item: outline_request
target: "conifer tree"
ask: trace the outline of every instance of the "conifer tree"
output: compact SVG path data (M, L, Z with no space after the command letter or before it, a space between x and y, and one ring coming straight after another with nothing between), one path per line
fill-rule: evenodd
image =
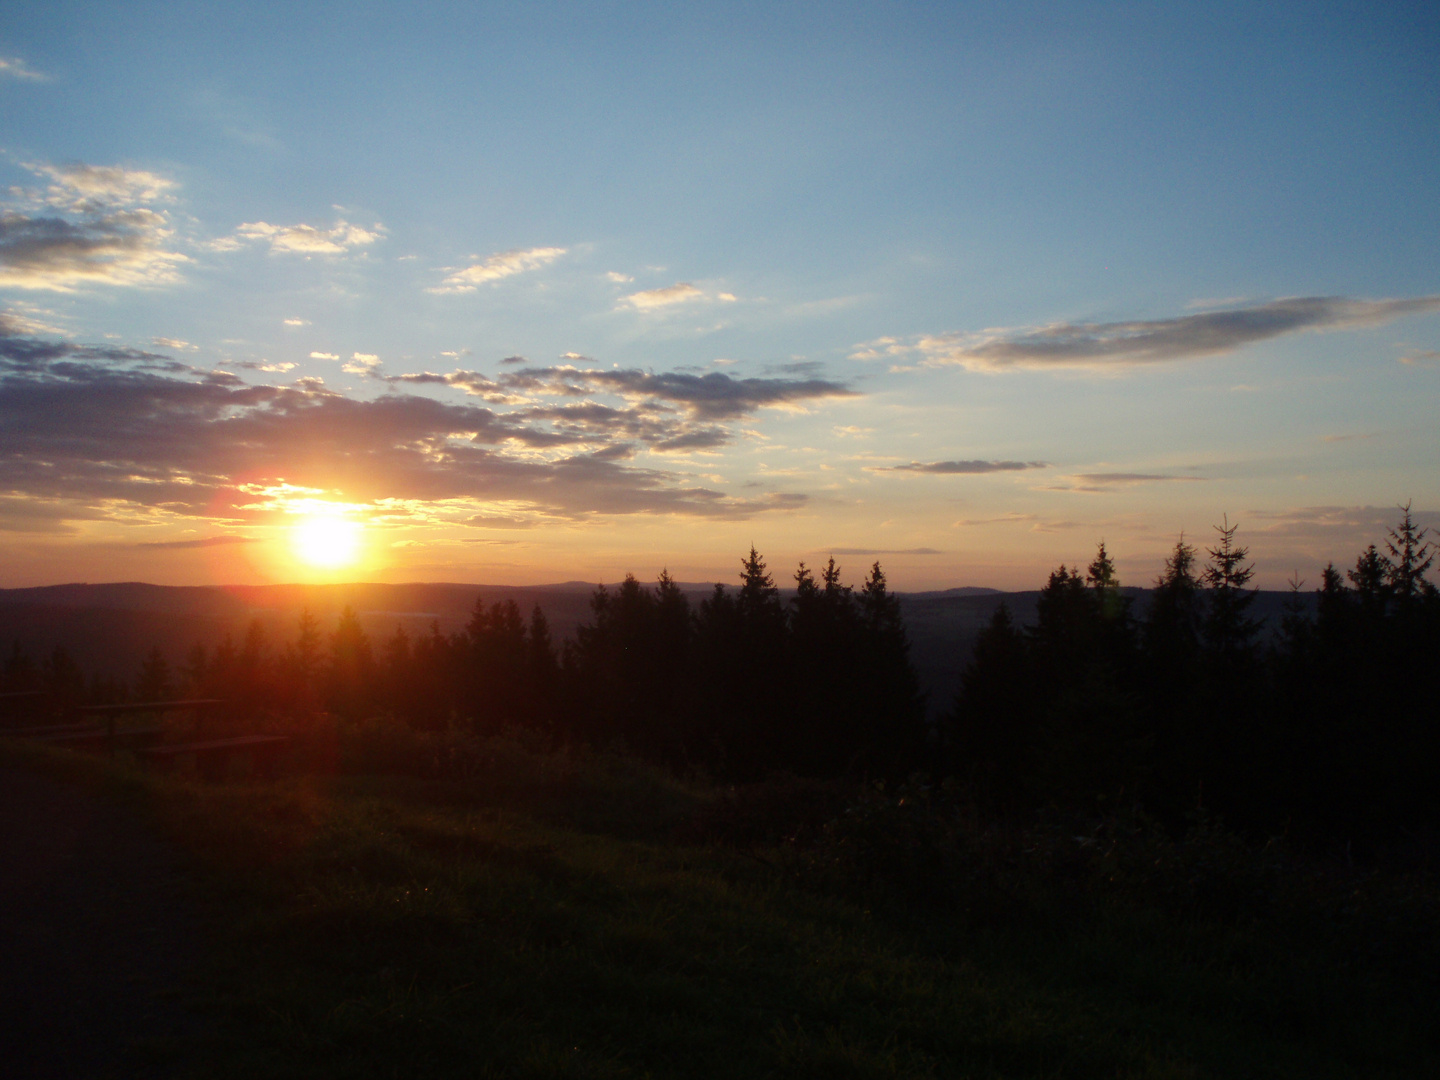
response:
M1229 661L1239 660L1245 655L1259 630L1259 624L1246 614L1255 599L1256 590L1246 588L1254 573L1253 565L1245 565L1249 549L1235 544L1235 536L1239 526L1229 526L1227 515L1222 526L1214 527L1220 535L1218 546L1206 549L1211 561L1202 574L1202 580L1208 591L1209 606L1204 626L1206 640L1215 654Z
M1346 575L1353 585L1363 608L1378 615L1382 615L1391 597L1391 580L1394 568L1375 545L1371 543L1357 559L1355 568Z
M1398 526L1389 530L1386 543L1391 558L1387 562L1386 582L1392 595L1402 604L1408 604L1434 590L1432 586L1424 576L1434 562L1435 552L1433 546L1425 540L1428 530L1420 528L1412 519L1411 505L1408 501L1402 508L1404 517Z
M373 704L374 662L368 637L353 609L347 605L342 611L335 630L331 637L331 652L326 680L330 704L337 714L350 719L359 719Z

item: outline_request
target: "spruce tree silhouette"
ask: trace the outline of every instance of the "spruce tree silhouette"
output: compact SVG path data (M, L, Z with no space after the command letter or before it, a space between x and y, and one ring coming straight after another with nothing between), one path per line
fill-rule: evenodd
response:
M1426 541L1427 530L1421 528L1412 520L1411 503L1407 502L1401 508L1404 517L1398 526L1389 530L1386 541L1389 554L1386 581L1392 594L1399 603L1407 605L1435 590L1425 577L1435 558L1433 546Z
M1208 608L1203 626L1204 637L1213 654L1230 663L1237 663L1246 655L1260 628L1259 624L1246 614L1254 601L1257 590L1246 588L1254 574L1253 565L1247 566L1248 548L1237 546L1234 539L1239 526L1230 526L1226 514L1223 526L1214 526L1221 539L1216 547L1206 549L1210 559L1200 578L1208 591Z
M977 638L949 719L947 756L950 771L970 782L976 794L988 805L1013 811L1023 805L1022 797L1028 793L1037 727L1034 669L1027 637L1015 624L1007 604L1002 602Z
M340 615L336 630L331 636L331 651L326 679L329 705L336 714L347 719L361 719L374 708L375 666L368 638L352 608L346 605Z

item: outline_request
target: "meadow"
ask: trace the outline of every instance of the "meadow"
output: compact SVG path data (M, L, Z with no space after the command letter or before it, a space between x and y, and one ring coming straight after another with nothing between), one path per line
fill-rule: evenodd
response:
M802 780L780 776L737 787L686 777L619 755L518 739L334 721L297 736L288 774L269 784L237 774L222 784L148 774L129 762L0 741L0 765L42 773L101 795L178 846L197 877L208 932L189 1003L204 1024L192 1040L143 1048L149 1067L185 1076L748 1077L1412 1077L1440 1072L1440 926L1434 877L1298 855L1280 840L1242 841L1202 815L1180 837L1133 814L1037 817L1023 826L986 817L950 785Z

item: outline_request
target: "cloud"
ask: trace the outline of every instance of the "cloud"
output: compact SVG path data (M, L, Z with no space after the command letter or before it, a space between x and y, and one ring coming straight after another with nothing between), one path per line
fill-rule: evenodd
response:
M1376 538L1397 524L1404 512L1400 506L1379 507L1367 506L1316 506L1292 508L1278 511L1251 510L1248 517L1262 521L1261 530L1268 532L1285 532L1296 528L1309 529L1366 529L1376 534ZM1413 520L1426 529L1440 527L1440 511L1417 509L1411 511Z
M285 326L296 327L301 327L310 325L309 320L301 318L287 318L282 321Z
M1112 472L1110 473L1090 473L1076 474L1075 478L1087 483L1107 485L1158 482L1192 482L1203 481L1208 478L1193 476L1181 476L1166 474L1157 474L1126 472Z
M165 201L171 198L175 182L157 174L142 170L133 170L118 166L97 166L81 163L59 166L46 163L26 163L25 167L36 175L48 177L51 181L44 195L44 201L54 208L77 213L94 212L118 205L135 205Z
M953 522L951 527L962 528L975 527L993 524L1030 524L1039 521L1037 515L1014 512L1010 512L996 517L963 519Z
M670 286L638 292L624 297L620 302L622 306L628 306L639 311L649 311L703 299L707 296L702 290L687 282L681 282Z
M902 472L949 475L968 475L1047 468L1048 464L1044 462L968 460L959 461L913 462L901 465L867 467L866 471L877 472Z
M259 538L224 534L195 539L168 541L140 542L136 547L156 549L197 549L259 542Z
M70 500L39 498L26 495L0 495L0 532L48 534L69 534L76 532L70 521L96 519L103 516L101 511Z
M297 365L292 362L277 362L273 363L263 360L258 362L252 361L237 361L231 360L222 362L223 366L268 373L284 373L295 369Z
M83 285L151 286L175 281L187 257L168 248L173 233L165 212L147 204L165 201L174 182L148 172L82 164L59 166L31 163L25 168L50 180L45 192L11 189L20 204L0 208L0 287L70 292Z
M452 273L439 284L426 290L433 293L455 293L474 292L480 284L494 283L511 276L546 266L567 253L568 249L557 247L540 247L526 250L518 249L492 255L484 260Z
M1351 506L1322 505L1271 510L1249 510L1246 516L1246 531L1254 530L1268 537L1289 540L1317 558L1333 557L1344 569L1368 543L1382 545L1387 532L1397 524L1403 512L1399 507ZM1440 510L1412 509L1412 520L1427 530L1440 533Z
M263 221L243 224L235 230L235 239L269 243L271 252L307 254L341 254L370 245L383 237L384 227L377 223L371 231L339 219L329 230L304 224L289 226L276 226ZM222 250L235 244L222 241L219 246Z
M1301 297L1157 320L1102 323L1060 323L1036 328L991 330L978 334L955 333L921 337L908 342L892 338L877 339L853 353L855 358L871 359L919 354L930 365L959 365L974 371L994 372L1012 369L1101 368L1195 359L1232 352L1247 345L1298 332L1352 329L1378 325L1398 318L1440 311L1440 294L1410 298L1368 300L1339 297Z
M1409 353L1400 359L1402 364L1421 366L1440 365L1440 350L1420 350Z
M564 396L609 393L637 401L669 402L682 407L693 419L709 421L740 418L766 406L791 406L810 400L860 396L844 384L824 379L738 378L717 371L704 374L673 372L657 374L636 369L608 369L559 366L539 369L526 369L498 376L497 384L510 391L544 392Z
M179 351L193 351L198 349L198 347L186 341L178 339L165 337L157 337L152 339L152 344L158 347L173 349Z
M311 359L334 361L340 360L339 354L316 351L312 351L309 355Z
M462 523L472 526L486 528L515 529L527 529L535 527L544 522L544 517L537 515L531 516L507 515L486 513L473 515Z
M17 57L0 57L0 77L6 77L18 79L24 81L48 81L48 76L29 68L25 61Z
M267 520L298 492L364 505L405 499L440 508L458 522L499 504L515 508L512 517L537 513L564 520L635 514L737 519L806 505L804 493L782 492L747 498L697 484L683 474L635 465L627 428L651 431L655 437L682 438L698 430L685 410L609 406L590 401L537 402L505 410L393 392L368 401L349 397L310 377L289 386L247 384L231 372L202 372L164 356L136 350L41 339L7 332L0 336L0 489L21 500L65 502L93 516L162 521L179 516L233 523Z
M633 276L614 271L608 271L605 276L612 283L620 284L633 282Z
M1190 475L1159 474L1132 472L1103 472L1075 474L1047 487L1043 490L1083 493L1100 493L1112 491L1116 488L1138 484L1174 482L1206 482L1208 478Z
M474 371L458 370L445 374L429 372L376 376L393 385L441 385L459 389L490 404L515 407L509 415L526 423L535 438L543 435L559 443L638 442L656 452L681 452L712 449L729 443L734 435L724 424L746 417L762 407L801 408L806 401L857 395L843 384L821 379L737 379L716 372L703 375L681 372L659 374L633 369L591 369L567 365L502 372L493 377ZM619 406L597 398L620 398Z
M373 375L380 366L381 362L378 355L355 352L350 360L342 366L342 371L356 375Z

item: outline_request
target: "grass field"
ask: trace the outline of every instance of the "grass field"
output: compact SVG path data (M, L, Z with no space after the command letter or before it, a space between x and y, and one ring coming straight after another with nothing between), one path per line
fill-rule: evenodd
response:
M201 1044L175 1049L179 1069L194 1076L415 1077L1411 1077L1440 1074L1435 890L1427 878L1343 872L1246 847L1211 829L1179 844L1142 830L1097 829L1076 837L1070 824L1006 834L964 823L923 790L872 795L839 814L835 788L782 782L735 793L677 780L620 758L538 752L501 739L477 745L462 780L346 773L294 776L267 785L150 777L125 764L11 743L0 744L0 763L57 775L135 810L186 852L199 873L213 931L194 1001L211 1026Z

